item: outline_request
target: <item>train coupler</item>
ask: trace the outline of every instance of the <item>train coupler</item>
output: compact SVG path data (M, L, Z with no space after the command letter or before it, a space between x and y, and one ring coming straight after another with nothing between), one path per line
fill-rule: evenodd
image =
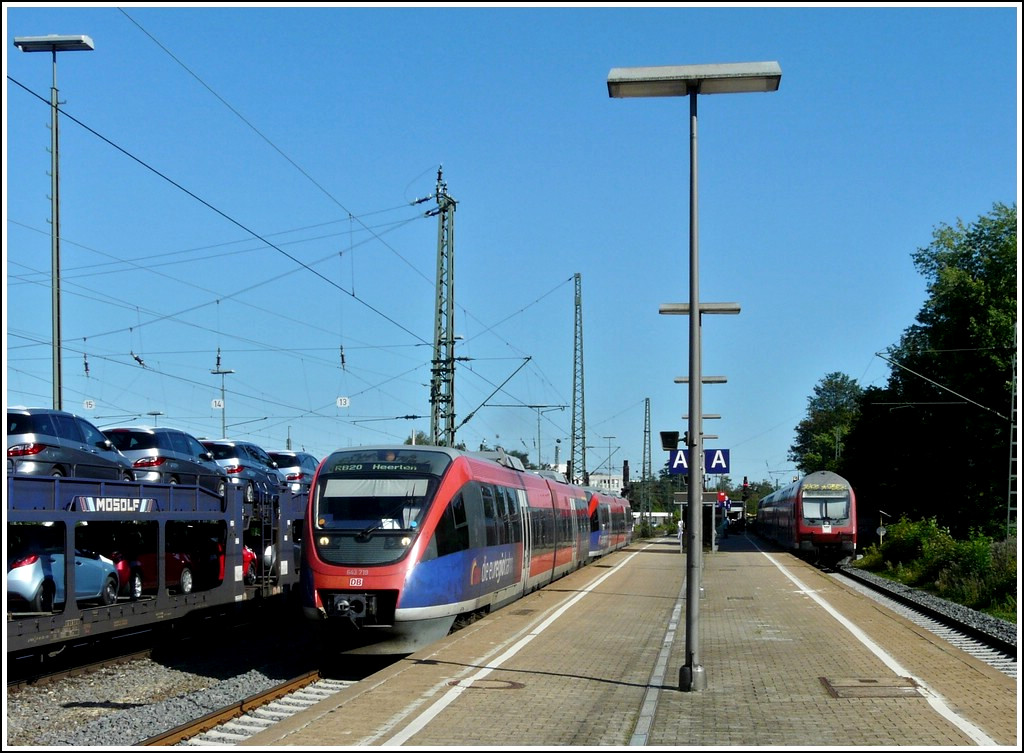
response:
M324 599L324 604L328 617L339 618L347 618L355 628L363 627L365 623L375 621L376 611L376 597L371 594L332 594Z

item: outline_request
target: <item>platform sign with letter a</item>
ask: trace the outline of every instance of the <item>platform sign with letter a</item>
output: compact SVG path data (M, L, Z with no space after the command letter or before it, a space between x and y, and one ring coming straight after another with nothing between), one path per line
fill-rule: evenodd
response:
M705 449L703 452L704 472L708 474L726 474L730 473L729 464L729 449ZM674 474L688 474L688 449L684 448L669 451L669 473Z
M688 457L689 451L687 447L682 449L669 450L669 470L670 474L688 474Z
M705 473L710 474L729 474L729 455L730 451L727 449L704 449L704 463Z

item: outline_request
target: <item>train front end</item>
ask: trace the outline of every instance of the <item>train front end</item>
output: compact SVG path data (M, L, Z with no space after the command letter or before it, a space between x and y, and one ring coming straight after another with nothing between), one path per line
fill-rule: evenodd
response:
M806 552L814 552L820 559L836 562L851 558L855 554L857 525L855 495L850 483L836 473L821 471L808 475L800 484L800 504L799 535L800 549Z
M340 450L330 455L322 464L314 480L308 504L301 570L303 611L306 617L319 622L329 643L349 653L410 653L448 634L455 616L422 610L417 620L399 619L399 611L425 547L430 537L426 522L444 474L454 459L444 448L401 446Z

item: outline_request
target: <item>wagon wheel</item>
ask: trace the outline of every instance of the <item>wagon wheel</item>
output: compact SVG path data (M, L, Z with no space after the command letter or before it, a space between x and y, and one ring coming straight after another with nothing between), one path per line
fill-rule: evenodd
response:
M111 605L117 602L118 585L117 576L111 576L106 579L100 595L100 599L103 605Z
M54 607L55 590L55 585L52 580L47 579L42 583L38 592L32 602L32 607L33 611L42 612L52 612Z
M178 589L181 594L189 594L192 592L194 584L193 575L190 569L186 567L181 572L179 587Z
M132 571L129 580L128 594L130 601L136 601L141 597L143 590L143 583L141 573L137 569Z

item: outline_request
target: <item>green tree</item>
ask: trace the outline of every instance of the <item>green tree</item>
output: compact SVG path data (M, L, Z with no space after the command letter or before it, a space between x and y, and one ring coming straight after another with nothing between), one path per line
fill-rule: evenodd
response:
M805 474L820 470L838 471L844 440L859 414L859 400L863 391L854 379L837 371L827 375L815 386L813 395L808 398L807 416L796 426L796 439L789 451L788 459L796 463L799 470Z
M927 297L914 323L904 331L898 344L881 355L892 368L886 387L867 389L861 402L859 422L850 436L841 471L858 491L860 500L866 497L891 514L920 518L936 517L958 537L975 528L1003 538L1006 534L1008 475L1011 446L1011 411L1017 307L1017 207L995 203L991 212L970 224L940 225L934 230L931 244L912 254L915 267L927 279Z

